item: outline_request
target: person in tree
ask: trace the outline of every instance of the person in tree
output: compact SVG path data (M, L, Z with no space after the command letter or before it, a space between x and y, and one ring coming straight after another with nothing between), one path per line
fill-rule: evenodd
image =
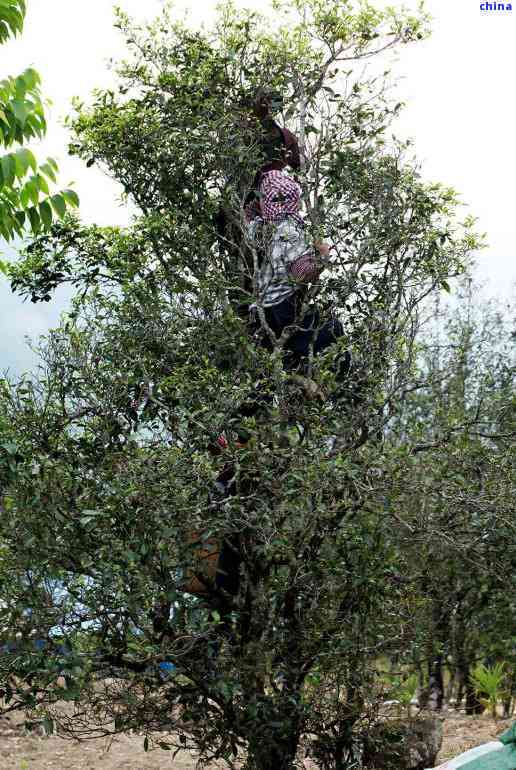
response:
M253 198L245 207L245 216L248 222L247 239L251 250L255 252L258 269L253 277L253 302L248 309L250 316L249 327L258 343L271 351L286 329L290 327L283 349L283 364L285 371L303 377L296 380L310 397L321 395L312 380L308 379L310 351L317 356L344 336L343 324L336 318L321 319L319 310L312 305L303 309L307 285L316 281L327 264L330 251L328 244L317 242L310 246L304 221L299 213L301 205L301 187L284 172L273 169L262 174L258 196L259 208ZM271 397L264 394L264 388L259 385L253 395L236 409L232 417L251 417L270 402ZM350 372L351 358L349 351L338 351L334 364L337 382L342 383ZM231 495L232 463L224 468L218 479ZM220 435L209 447L211 454L218 454L226 445L226 439ZM246 443L246 430L238 429L240 445Z
M302 307L307 283L315 282L326 265L330 250L328 244L317 242L310 246L304 222L299 213L301 205L301 187L283 171L271 170L262 174L259 191L259 216L253 201L246 206L246 216L249 222L249 240L256 251L259 268L255 282L255 294L256 300L251 309L258 313L260 323L264 325L263 345L273 348L272 334L278 339L287 327L294 329L284 344L284 370L307 375L310 347L317 356L345 334L341 323L336 317L322 321L318 310L312 307L302 314ZM339 357L336 363L337 380L342 381L350 370L350 355L347 351Z
M287 128L279 126L273 116L281 107L281 96L261 89L257 93L253 108L254 115L259 119L262 131L258 144L263 163L257 170L244 205L248 209L254 211L255 215L260 215L259 200L259 190L264 175L272 171L282 171L288 167L295 171L299 170L301 166L301 157L297 138Z
M269 92L264 89L259 89L252 104L252 112L259 121L261 130L257 138L258 157L260 165L257 169L244 203L246 209L259 215L259 188L263 175L273 170L282 170L289 167L295 171L300 169L301 161L298 140L288 129L279 125L274 119L273 114L281 108L281 98L279 94ZM239 266L241 290L230 289L230 299L237 313L243 320L247 320L252 289L252 262L239 221L227 211L222 205L215 216L215 225L220 253L226 255L233 266Z
M269 97L265 95L256 100L263 127L268 131L262 142L266 162L256 172L252 189L246 198L244 210L248 228L246 239L251 250L257 254L258 271L250 281L249 290L255 301L245 309L254 316L251 326L256 329L265 321L259 343L272 350L275 336L277 340L288 326L293 328L284 348L283 366L287 372L307 375L310 348L316 356L338 341L344 334L341 322L333 317L322 322L318 310L312 307L303 313L302 306L307 283L316 281L327 263L330 251L328 244L317 242L310 246L301 212L301 187L283 171L288 165L299 168L299 151L296 138L285 129L281 129L272 119ZM236 535L222 541L214 583L206 587L209 594L207 606L219 609L225 632L230 638L231 603L226 600L238 593L240 556ZM233 462L226 463L217 479L216 487L224 499L236 493ZM254 397L239 407L237 414L241 417L253 415L271 399L258 391ZM337 380L342 381L350 370L350 353L344 352L336 358ZM212 454L218 454L229 446L227 440L222 434L209 448ZM237 449L246 443L246 436L240 434Z
M283 366L287 371L307 376L310 348L316 356L338 341L344 334L341 322L334 318L322 320L319 311L312 307L303 312L303 297L307 283L317 281L327 262L331 247L318 241L310 245L303 220L299 213L301 205L301 187L283 171L273 169L262 174L259 189L259 215L254 200L249 201L245 209L248 226L248 239L257 256L258 269L254 278L255 303L250 308L259 315L258 326L263 325L260 344L272 350L274 343L289 326L292 330L284 346ZM220 630L230 641L232 637L231 624L232 598L238 594L241 557L239 546L239 534L235 533L221 541L218 561L212 584L206 586L207 597L206 606L219 612L221 623ZM227 462L217 478L216 487L223 500L236 494L234 462ZM239 417L253 415L270 401L270 396L264 396L259 387L253 398L238 408ZM342 382L349 372L351 361L348 351L337 354L335 365L337 380ZM227 438L221 434L210 450L216 454L228 448ZM247 440L241 434L235 448L243 447Z

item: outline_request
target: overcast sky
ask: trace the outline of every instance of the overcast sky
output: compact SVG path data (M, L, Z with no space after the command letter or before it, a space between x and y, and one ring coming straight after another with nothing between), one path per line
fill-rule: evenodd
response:
M398 133L414 137L416 153L422 162L425 177L451 185L460 191L470 213L479 217L479 228L488 234L489 248L478 255L478 277L490 281L490 293L507 296L516 279L514 181L516 169L515 112L514 94L516 13L481 13L479 0L427 0L426 6L434 18L432 39L402 50L395 62L395 73L402 77L398 91L407 105ZM93 88L107 86L113 81L107 60L123 56L123 43L114 27L111 0L89 0L81 3L68 0L29 0L26 27L22 37L0 48L0 76L17 73L31 64L42 74L44 94L52 100L48 136L38 154L51 154L60 163L60 180L64 187L73 180L81 199L81 217L86 221L101 224L126 224L129 211L119 203L119 187L94 168L86 169L81 162L66 155L67 131L60 125L74 95L87 98ZM50 305L32 305L12 296L5 281L0 284L0 372L8 367L16 374L34 365L34 355L26 348L25 336L37 337L55 323L70 294L63 289ZM119 4L137 19L154 17L163 5L159 0L120 0ZM216 4L215 0L192 0L195 16L208 21ZM263 5L263 0L248 1L256 9ZM414 7L417 0L407 0L406 4ZM176 5L187 8L187 0Z

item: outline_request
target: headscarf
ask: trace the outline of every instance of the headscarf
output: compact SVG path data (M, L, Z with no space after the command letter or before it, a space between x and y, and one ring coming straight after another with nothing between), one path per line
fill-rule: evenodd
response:
M302 225L303 221L298 213L301 205L301 188L293 179L280 171L273 170L263 175L260 186L261 216L265 222L275 222L290 216L294 218Z

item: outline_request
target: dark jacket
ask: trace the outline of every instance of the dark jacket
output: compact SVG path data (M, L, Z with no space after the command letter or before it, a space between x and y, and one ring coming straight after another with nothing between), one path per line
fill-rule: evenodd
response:
M272 140L265 138L260 142L265 162L256 172L250 191L246 199L245 206L256 197L256 192L259 188L261 181L263 175L273 170L282 170L288 166L294 170L299 170L300 166L300 153L297 139L287 128L281 128L275 121L272 126L280 132L280 136Z

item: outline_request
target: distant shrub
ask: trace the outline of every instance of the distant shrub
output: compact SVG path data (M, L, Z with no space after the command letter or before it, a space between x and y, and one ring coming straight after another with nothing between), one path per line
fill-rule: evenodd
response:
M471 674L470 678L480 703L487 709L489 709L494 719L497 719L497 703L506 696L505 686L506 676L505 663L502 662L490 667L483 664L478 664Z

